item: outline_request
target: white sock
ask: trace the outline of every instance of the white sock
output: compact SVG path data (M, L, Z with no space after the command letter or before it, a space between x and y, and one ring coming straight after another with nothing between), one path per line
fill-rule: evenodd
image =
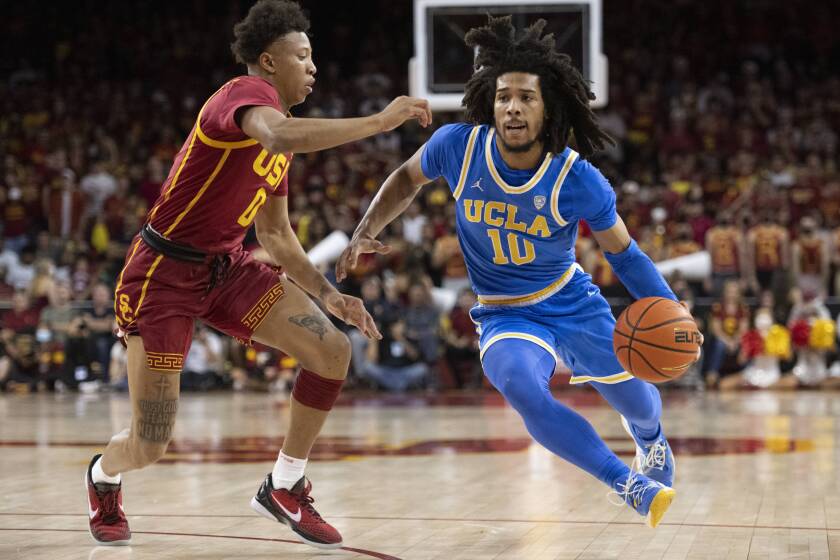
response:
M102 458L100 457L95 463L92 468L91 477L94 483L98 483L119 484L121 481L121 476L119 473L113 477L106 475L102 469L101 464Z
M296 458L286 455L281 450L272 472L272 486L276 489L291 489L294 484L302 477L308 460Z

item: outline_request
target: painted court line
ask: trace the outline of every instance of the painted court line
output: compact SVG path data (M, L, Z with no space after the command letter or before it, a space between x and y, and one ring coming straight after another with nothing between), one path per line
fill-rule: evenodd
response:
M557 525L641 525L642 521L637 522L619 521L576 520L536 519L482 518L411 517L339 515L329 515L335 519L401 521L460 522L470 523L475 522L556 524ZM678 526L691 527L759 529L808 531L817 531L836 532L840 531L840 527L830 527L767 525L730 524L710 523L690 523L662 522L658 526ZM127 517L206 518L252 518L254 515L238 514L138 514L130 513ZM70 517L84 516L85 512L75 513L28 513L0 512L0 516L34 516L47 517L51 516ZM301 544L300 542L280 539L263 539L253 538L259 540L271 540ZM230 536L225 538L246 538ZM170 534L168 533L149 533L153 534ZM195 535L199 536L215 536L213 535ZM0 530L11 530L1 528Z
M148 531L132 531L132 535L140 534L174 536L233 539L244 540L285 543L308 546L299 541L273 538L206 534L171 532ZM382 553L349 547L341 547L340 550L362 554L380 560L402 560L399 558ZM6 528L0 527L0 531L64 532L71 532L88 533L88 530L78 529L52 529L30 528ZM315 554L318 549L312 548Z

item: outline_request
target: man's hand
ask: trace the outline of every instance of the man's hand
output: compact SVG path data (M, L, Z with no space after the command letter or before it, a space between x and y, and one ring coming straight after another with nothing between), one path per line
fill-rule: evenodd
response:
M327 310L332 314L344 322L357 328L368 338L379 340L382 336L377 329L374 320L365 308L361 299L333 291L326 295L322 300Z
M432 114L430 108L429 103L426 99L402 96L396 98L382 111L378 115L381 121L381 131L384 132L390 131L402 125L406 120L413 119L417 119L420 125L425 128L431 124L432 120Z
M368 253L388 254L392 250L390 246L385 245L372 237L366 235L353 238L343 252L336 263L336 280L339 282L343 281L347 276L348 271L356 267L359 255Z

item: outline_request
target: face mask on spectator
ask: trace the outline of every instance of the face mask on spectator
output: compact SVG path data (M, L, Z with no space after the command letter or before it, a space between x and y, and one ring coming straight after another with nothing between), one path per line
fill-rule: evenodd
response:
M50 341L52 337L52 332L48 329L37 329L36 334L36 340L40 343L45 343Z

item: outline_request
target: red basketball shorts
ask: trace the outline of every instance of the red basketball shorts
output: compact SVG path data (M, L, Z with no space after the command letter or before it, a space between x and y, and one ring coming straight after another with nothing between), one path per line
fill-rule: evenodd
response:
M155 252L137 236L131 245L115 293L115 311L119 327L127 335L138 335L142 338L149 368L160 371L180 372L192 339L194 320L199 319L214 328L247 343L275 303L283 297L284 291L280 271L255 260L248 251L241 250L229 254L230 262L226 275L211 291L206 290L212 276L210 263L195 263L176 260Z

